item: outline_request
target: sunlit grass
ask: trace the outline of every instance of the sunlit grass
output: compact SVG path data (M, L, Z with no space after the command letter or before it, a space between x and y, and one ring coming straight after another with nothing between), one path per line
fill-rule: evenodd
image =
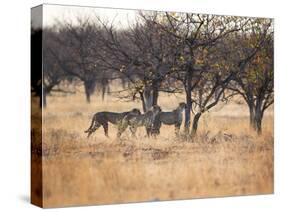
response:
M134 107L141 108L141 102L122 102L115 98L109 96L102 102L100 96L93 96L93 102L89 104L85 103L83 94L64 97L53 96L48 98L48 108L44 110L43 149L43 165L44 207L50 207L83 204L92 204L130 202L175 199L269 193L273 193L273 113L272 109L265 115L263 126L263 136L258 136L249 127L247 106L231 102L205 114L200 121L198 135L193 141L175 137L173 126L163 126L159 137L153 139L145 137L145 129L138 129L136 140L132 138L128 129L120 140L116 139L117 130L115 126L109 125L109 139L105 137L102 128L98 130L88 140L84 131L89 126L92 115L97 112L105 110L116 111L125 111ZM184 101L183 97L168 96L160 95L159 103L163 110L173 110L179 102Z

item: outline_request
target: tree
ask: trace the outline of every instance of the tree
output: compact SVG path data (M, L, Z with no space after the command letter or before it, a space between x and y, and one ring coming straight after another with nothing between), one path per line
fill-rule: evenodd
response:
M66 73L63 70L57 60L54 56L53 53L53 49L57 48L56 44L52 38L52 37L57 35L58 34L51 29L47 28L44 29L43 44L43 75L42 73L43 77L42 83L43 89L41 90L42 96L43 106L46 107L47 105L47 95L54 91L65 92L67 92L59 89L54 89L65 79L67 79Z
M163 32L153 20L157 18L157 12L150 15L139 13L140 22L134 25L129 27L129 29L117 31L112 24L105 23L101 21L104 29L103 33L98 37L102 38L104 54L100 57L106 65L108 69L111 69L116 72L118 76L127 78L129 83L128 89L125 89L126 95L121 96L121 98L130 98L134 99L138 98L142 101L143 109L145 112L153 105L157 105L158 96L160 91L165 92L170 92L169 88L162 86L162 82L167 78L171 71L170 57L172 48L168 44L168 39Z
M214 49L222 39L226 38L233 33L237 32L248 23L248 18L226 17L211 15L172 13L165 13L157 23L161 29L177 40L170 44L178 51L174 53L178 62L173 66L175 78L181 82L185 91L186 99L185 122L185 130L188 135L190 131L192 104L197 101L194 97L195 91L206 90L202 87L208 87L211 92L209 95L205 95L205 101L200 101L205 104L200 105L200 112L197 114L193 128L193 133L196 132L198 121L202 113L217 104L225 89L226 83L229 83L232 76L232 72L227 70L221 70L212 68L212 64L209 62L219 63L219 61L210 60L205 57L211 49ZM222 94L215 96L215 101L209 104L209 103L218 92ZM224 72L222 76L217 71ZM216 49L217 50L221 50L224 48ZM229 76L224 76L226 74ZM197 98L202 98L202 96Z
M40 107L47 107L47 100L46 96L51 93L54 89L65 77L64 73L62 71L59 67L55 60L50 53L49 49L55 48L54 44L51 39L50 39L55 32L48 28L44 28L44 30L40 29L32 29L31 36L31 59L32 57L31 64L31 89L35 96L39 96L40 100Z
M201 73L200 79L192 91L193 112L195 112L192 122L191 130L190 134L192 138L195 136L197 131L198 125L200 118L203 114L211 109L216 106L219 102L224 101L228 101L233 95L233 93L228 93L226 89L228 84L232 81L235 74L232 69L226 65L225 61L220 57L223 51L219 51L220 46L219 48L214 48L211 57L209 54L204 56L205 60L207 60L209 64L208 70ZM220 60L217 59L220 58Z
M265 19L256 19L251 25L251 29L243 38L239 40L240 45L238 51L243 56L249 49L255 54L242 64L245 65L238 72L235 78L235 83L231 84L230 89L240 94L248 105L250 117L250 125L259 135L262 131L262 121L264 113L269 106L273 104L274 100L274 84L273 61L273 29L271 20Z
M99 51L100 46L99 45L98 32L99 28L94 23L90 21L90 18L77 18L77 25L70 22L63 23L58 23L58 34L54 38L57 44L57 48L51 50L53 55L57 62L66 74L73 77L77 78L83 82L85 91L86 99L88 103L91 101L91 96L95 91L97 84L102 86L104 93L108 85L108 81L105 77L105 71L102 67L99 60L96 55L96 52Z

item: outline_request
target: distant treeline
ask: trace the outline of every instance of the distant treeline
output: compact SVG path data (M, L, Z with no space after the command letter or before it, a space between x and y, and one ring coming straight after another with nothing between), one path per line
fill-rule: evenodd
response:
M44 106L48 105L45 96L54 91L60 91L57 86L63 81L84 83L86 102L91 102L91 95L99 88L102 92L103 98L110 90L110 85L113 80L118 79L122 82L122 90L114 94L122 99L141 100L143 111L147 111L151 106L157 104L159 92L178 93L184 93L186 97L185 122L185 130L187 134L195 134L202 114L214 107L221 101L226 101L235 95L241 95L249 107L250 121L250 126L260 134L264 112L274 102L273 91L273 24L271 19L179 13L151 12L137 12L137 22L121 29L112 21L103 21L97 17L93 18L77 18L77 23L73 24L66 20L51 27L44 28L42 37L42 29L32 29L31 45L37 45L38 37L43 39L43 80L41 74L41 70L36 69L36 61L32 61L33 70L32 87L33 94L40 96ZM43 84L43 95L41 89ZM190 116L193 111L194 116Z

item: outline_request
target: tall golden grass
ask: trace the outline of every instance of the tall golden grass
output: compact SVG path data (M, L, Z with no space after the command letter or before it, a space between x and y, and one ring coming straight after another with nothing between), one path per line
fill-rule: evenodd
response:
M163 126L159 138L146 138L144 129L138 130L136 139L131 138L129 131L124 133L121 140L116 139L116 129L113 125L109 125L110 139L106 138L102 128L98 130L88 140L84 131L89 126L92 115L97 112L105 110L114 111L125 111L135 107L141 108L139 102L122 102L115 98L109 96L103 102L99 96L94 96L91 104L85 103L83 94L79 95L61 96L48 96L48 107L43 111L43 207L49 207L66 206L82 204L98 204L149 201L196 198L240 195L265 194L273 192L273 109L269 110L265 115L263 123L263 134L259 137L249 128L247 107L243 104L232 101L225 105L221 104L213 110L205 114L200 121L198 134L193 142L176 138L173 126ZM173 96L161 95L158 103L164 111L173 109L185 98Z

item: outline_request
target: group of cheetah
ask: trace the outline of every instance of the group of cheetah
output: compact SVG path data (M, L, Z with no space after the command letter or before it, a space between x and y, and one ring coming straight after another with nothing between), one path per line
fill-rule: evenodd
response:
M167 112L163 112L160 106L156 105L146 112L142 114L139 109L135 108L129 111L120 113L112 112L105 111L96 113L93 117L91 123L90 127L84 132L88 134L88 139L92 133L93 133L99 128L103 125L105 136L109 137L108 136L108 123L110 123L118 126L117 138L120 138L123 132L129 127L130 130L133 136L135 136L138 127L146 127L147 136L156 135L160 134L160 129L162 124L170 125L174 125L175 129L176 135L178 135L182 121L182 114L185 109L186 105L185 103L181 102L175 110Z

